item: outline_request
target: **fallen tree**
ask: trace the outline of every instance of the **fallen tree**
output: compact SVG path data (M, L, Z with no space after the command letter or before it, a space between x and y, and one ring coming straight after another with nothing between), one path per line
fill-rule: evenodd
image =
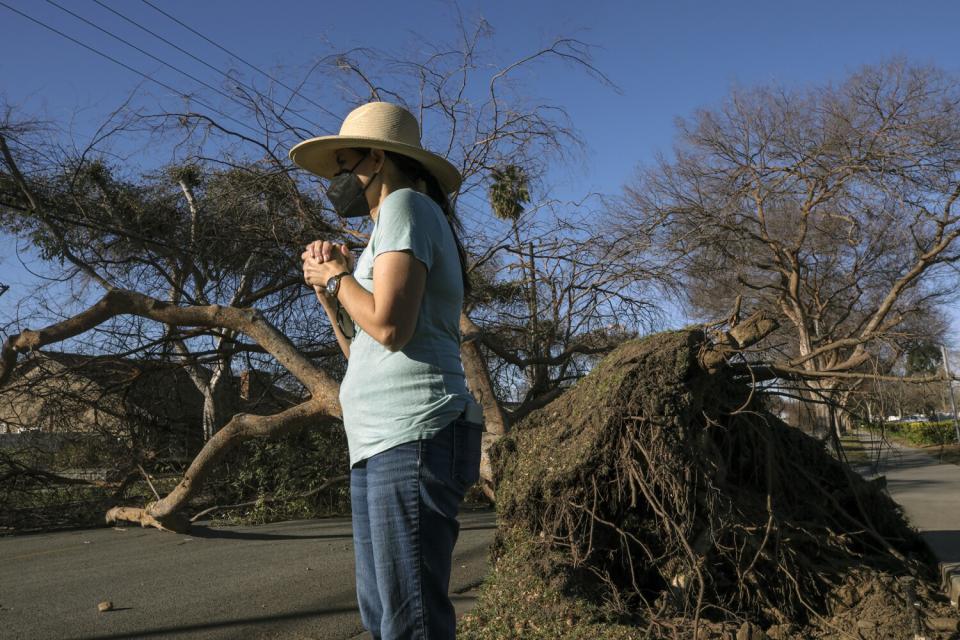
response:
M132 291L111 289L102 299L82 313L39 330L28 330L8 336L0 350L0 388L11 378L18 354L62 341L87 331L120 314L129 314L178 326L224 327L248 337L273 356L305 386L311 395L305 402L273 415L235 414L224 427L208 440L192 462L176 488L163 498L142 507L113 507L106 514L106 522L131 521L169 531L183 532L189 528L189 521L184 512L187 503L203 485L204 481L220 460L239 443L253 438L282 435L301 429L308 424L336 420L340 418L339 386L330 376L307 358L257 310L215 305L180 307Z
M623 344L564 396L530 415L490 450L497 487L498 528L492 573L482 588L477 609L466 618L461 631L463 638L865 638L904 637L926 618L950 617L946 604L932 595L936 590L925 549L906 524L894 503L874 485L863 481L824 449L822 443L787 425L765 409L739 368L727 365L729 354L770 332L776 326L759 315L739 327L742 335L710 337L700 329L668 332Z

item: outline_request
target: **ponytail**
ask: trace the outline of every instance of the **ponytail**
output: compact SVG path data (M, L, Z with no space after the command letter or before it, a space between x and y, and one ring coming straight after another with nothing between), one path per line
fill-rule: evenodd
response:
M433 200L441 209L450 227L457 250L460 262L464 293L465 298L473 291L467 269L467 255L459 237L463 230L462 224L456 215L453 207L446 193L440 185L436 177L430 172L417 160L407 156L393 152L384 150L385 155L390 159L404 177L414 185L421 181L425 188L425 194Z

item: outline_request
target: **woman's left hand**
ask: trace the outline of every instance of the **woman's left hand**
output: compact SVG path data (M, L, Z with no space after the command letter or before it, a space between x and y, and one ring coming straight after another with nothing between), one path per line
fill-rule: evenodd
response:
M316 241L308 245L302 255L304 278L305 282L315 288L324 288L330 278L346 271L352 272L353 260L346 244L340 245L326 241Z

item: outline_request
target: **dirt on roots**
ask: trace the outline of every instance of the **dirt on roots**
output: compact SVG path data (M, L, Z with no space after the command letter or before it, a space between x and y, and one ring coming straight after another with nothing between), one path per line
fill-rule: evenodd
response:
M956 615L938 591L931 558L894 503L876 485L864 481L827 452L823 444L777 419L727 367L710 372L700 365L710 342L700 330L681 330L626 343L603 360L593 372L555 402L529 416L490 451L497 481L498 527L491 574L481 588L477 609L464 617L458 637L473 640L537 638L547 639L720 638L739 640L810 638L898 639L955 637L952 632L923 630L931 625L948 626Z

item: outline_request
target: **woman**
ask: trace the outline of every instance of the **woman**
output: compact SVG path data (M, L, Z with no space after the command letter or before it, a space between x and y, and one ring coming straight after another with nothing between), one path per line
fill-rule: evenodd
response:
M452 555L459 529L456 516L466 489L478 479L482 423L477 406L467 390L459 349L459 320L465 289L469 288L463 249L455 233L456 224L447 196L458 189L462 178L453 165L421 147L417 120L404 108L376 101L357 108L346 117L339 135L306 140L293 148L289 156L298 165L331 181L327 193L337 213L344 217L369 216L374 221L369 242L355 264L346 246L317 240L302 254L305 281L315 288L349 364L339 392L351 462L351 494L358 600L363 624L375 638L436 640L455 637L455 614L447 593Z

